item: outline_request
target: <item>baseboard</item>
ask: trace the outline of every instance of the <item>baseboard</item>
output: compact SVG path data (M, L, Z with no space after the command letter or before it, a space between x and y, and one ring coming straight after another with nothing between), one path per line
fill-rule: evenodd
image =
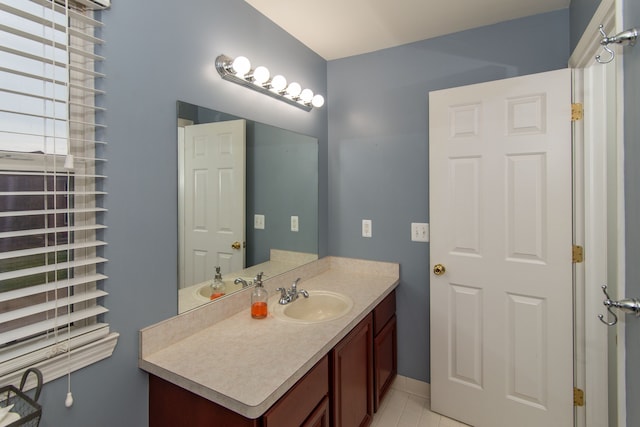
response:
M405 376L397 375L393 383L392 382L391 388L418 396L423 398L430 399L430 385L429 383L413 379Z

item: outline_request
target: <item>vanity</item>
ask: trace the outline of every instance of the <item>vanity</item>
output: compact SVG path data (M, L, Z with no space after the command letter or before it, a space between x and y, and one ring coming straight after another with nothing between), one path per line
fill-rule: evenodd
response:
M149 373L149 426L155 426L289 426L355 426L368 425L396 374L397 367L396 340L395 289L399 283L399 264L330 257L325 257L263 282L269 293L270 315L264 320L251 319L249 312L249 289L143 329L140 333L139 367ZM348 312L333 320L313 321L284 318L273 314L280 295L274 289L289 286L299 277L299 287L310 292L324 291L342 294L353 302Z

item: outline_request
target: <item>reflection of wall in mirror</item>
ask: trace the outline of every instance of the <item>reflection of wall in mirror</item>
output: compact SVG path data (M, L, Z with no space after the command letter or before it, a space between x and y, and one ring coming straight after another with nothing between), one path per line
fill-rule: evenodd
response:
M259 123L253 123L247 126L247 241L254 243L247 247L246 256L247 266L260 263L269 259L270 250L275 249L307 253L317 253L317 202L318 198L317 147L317 139ZM253 229L253 214L265 215L265 228L261 230ZM291 216L298 216L299 228L297 232L291 231Z

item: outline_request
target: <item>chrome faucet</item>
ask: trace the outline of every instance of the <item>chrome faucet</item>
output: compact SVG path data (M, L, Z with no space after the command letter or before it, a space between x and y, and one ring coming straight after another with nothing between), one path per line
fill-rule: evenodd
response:
M249 286L250 284L245 280L241 278L237 278L234 280L234 284L237 284L242 283L242 287L243 289Z
M306 298L309 298L309 293L305 290L297 288L298 284L301 279L297 278L291 286L290 290L280 287L275 290L281 292L281 296L279 300L279 304L284 305L296 300L300 296L298 295L302 295Z

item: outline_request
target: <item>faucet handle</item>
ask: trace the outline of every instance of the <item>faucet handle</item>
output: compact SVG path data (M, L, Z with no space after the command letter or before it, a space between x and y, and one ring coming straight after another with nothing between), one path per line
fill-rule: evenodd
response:
M282 287L279 287L274 291L282 293L281 294L281 297L284 298L286 298L288 295L288 293L286 289Z

